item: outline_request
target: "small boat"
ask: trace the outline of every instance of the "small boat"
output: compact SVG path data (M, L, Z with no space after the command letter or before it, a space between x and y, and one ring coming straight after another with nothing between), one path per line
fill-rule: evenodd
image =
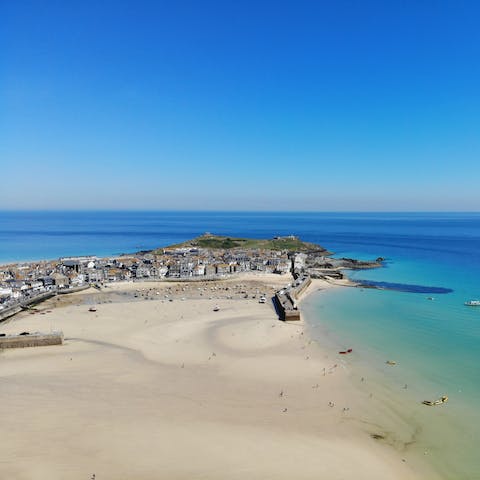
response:
M388 360L387 359L386 364L391 365L396 365L396 361L392 360Z
M340 351L337 353L342 354L348 354L352 352L353 351L350 347L350 349L348 349L344 351Z
M91 312L95 312L97 311L96 307L93 306L89 308L88 311Z
M448 400L448 396L444 395L446 396L442 396L440 399L432 401L428 400L425 400L421 403L428 406L434 406L446 403Z
M213 309L214 313L215 312L219 311L219 307L217 306L216 305Z
M465 304L467 306L480 306L480 300L469 300L471 301L466 301Z

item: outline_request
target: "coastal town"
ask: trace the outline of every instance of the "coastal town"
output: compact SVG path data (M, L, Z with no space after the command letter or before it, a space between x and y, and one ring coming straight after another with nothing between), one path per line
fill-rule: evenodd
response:
M367 262L344 258L333 258L331 253L319 245L303 242L295 236L276 237L269 241L258 241L220 237L207 233L195 239L181 244L149 251L103 258L92 256L66 257L54 260L18 263L0 266L0 317L5 318L26 306L57 294L69 293L93 286L100 289L103 285L116 282L169 281L199 281L218 280L239 274L252 273L292 274L296 282L290 288L297 288L310 278L340 279L344 277L343 269L380 267L382 258ZM295 306L287 288L277 294L278 304L294 310Z

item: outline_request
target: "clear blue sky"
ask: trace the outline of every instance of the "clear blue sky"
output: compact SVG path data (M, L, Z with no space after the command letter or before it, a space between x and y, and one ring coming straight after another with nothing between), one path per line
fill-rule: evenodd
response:
M217 1L38 1L4 0L0 9L0 208L80 208L284 210L480 210L480 3L456 1Z

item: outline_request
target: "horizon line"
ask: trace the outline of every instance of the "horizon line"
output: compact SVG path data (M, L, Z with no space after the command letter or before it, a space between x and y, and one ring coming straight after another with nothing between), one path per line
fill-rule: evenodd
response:
M146 213L253 213L303 213L360 213L389 213L393 214L408 213L459 213L480 214L480 210L351 210L347 209L335 210L251 210L232 209L230 210L212 209L147 209L137 208L131 209L127 208L123 209L101 209L79 208L64 209L52 208L38 209L34 208L4 209L0 209L0 213L42 213L46 212L59 213L82 213L86 212L93 213L133 213L137 212Z

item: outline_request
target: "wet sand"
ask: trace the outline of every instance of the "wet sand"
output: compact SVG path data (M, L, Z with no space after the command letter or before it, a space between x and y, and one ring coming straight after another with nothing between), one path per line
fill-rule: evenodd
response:
M114 284L99 293L94 289L49 300L33 315L26 312L1 325L0 332L64 330L65 345L4 351L0 355L0 392L2 433L0 457L4 478L31 479L99 479L226 479L249 478L410 479L425 478L392 447L372 438L376 426L364 426L357 420L363 416L345 364L338 357L323 350L307 336L304 322L280 323L270 300L272 292L289 281L287 276L257 275L199 284L152 283ZM316 280L309 290L336 287ZM263 292L268 297L265 305L257 302ZM97 312L87 311L94 304Z

